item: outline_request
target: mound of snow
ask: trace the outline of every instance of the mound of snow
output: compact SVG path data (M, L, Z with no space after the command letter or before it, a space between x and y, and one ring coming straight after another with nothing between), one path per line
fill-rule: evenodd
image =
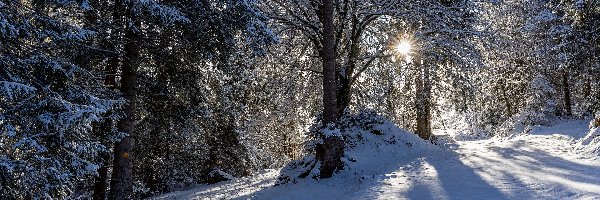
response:
M387 120L383 119L372 113L360 113L341 120L339 132L345 140L345 151L342 160L344 164L344 169L335 173L333 177L326 179L319 179L320 162L316 160L314 155L307 155L302 159L291 162L285 167L279 170L271 170L259 173L250 177L244 177L209 185L200 185L190 190L175 192L159 196L154 199L349 199L356 198L354 192L369 192L367 188L379 185L391 178L410 178L403 174L397 174L398 170L423 157L451 155L451 151L446 150L446 145L436 145L418 138L415 134L404 130ZM440 137L436 140L440 143L446 143L452 139ZM397 187L403 187L409 185L401 185ZM310 144L306 145L310 148Z
M597 126L600 121L600 118L597 118L590 123L590 130L587 135L580 140L579 141L578 145L575 147L575 151L578 153L587 155L600 156L600 126Z
M395 170L399 166L410 162L417 158L422 157L426 154L444 151L443 147L434 145L430 142L421 139L414 134L400 128L393 123L387 120L383 120L364 128L366 126L354 126L344 128L341 132L346 144L344 156L342 159L344 163L344 169L340 171L330 179L339 180L352 180L361 182L373 176ZM319 163L313 155L307 155L303 159L292 162L282 169L278 184L295 183L306 181L307 183L315 180L319 181Z
M588 125L588 120L572 119L565 119L557 118L548 120L548 124L544 125L527 125L517 118L511 118L503 123L500 127L497 128L495 136L499 138L503 138L510 139L523 135L561 135L572 138L573 140L577 140L583 138L589 130Z

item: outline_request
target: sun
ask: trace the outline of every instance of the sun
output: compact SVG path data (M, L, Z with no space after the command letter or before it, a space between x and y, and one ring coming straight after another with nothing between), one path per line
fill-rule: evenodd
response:
M408 41L401 41L401 42L397 44L395 50L400 54L405 55L409 55L410 51L411 53L412 46L410 42Z

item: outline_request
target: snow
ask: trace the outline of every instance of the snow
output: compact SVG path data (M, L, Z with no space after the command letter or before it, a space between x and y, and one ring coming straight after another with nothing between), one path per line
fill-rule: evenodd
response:
M15 82L4 81L0 81L0 85L2 85L2 87L0 87L0 93L5 93L5 96L10 99L10 98L14 98L14 93L19 93L30 94L36 91L36 89L35 88L28 85L23 84Z
M575 149L574 151L581 154L600 156L600 128L593 128L585 138L581 139L579 144Z
M296 182L273 187L281 171L276 169L262 171L254 176L241 178L211 185L201 185L189 190L170 193L154 199L343 199L600 199L600 160L594 155L580 154L573 150L580 142L589 130L587 120L556 120L551 122L552 126L532 126L529 132L515 135L508 138L497 137L485 140L469 141L459 141L452 150L421 141L412 134L389 124L378 125L374 127L385 134L379 135L358 131L351 141L355 141L347 150L345 157L353 161L347 160L345 170L329 179L317 180L310 178L300 179ZM359 134L365 138L356 141Z
M600 112L599 112L597 113L596 114L596 119L592 120L589 125L590 129L589 131L582 139L578 140L578 144L573 151L578 154L591 156L595 156L600 159Z
M183 15L180 11L175 8L163 5L159 1L153 0L135 0L134 3L138 12L147 11L152 15L156 17L162 21L166 25L171 25L178 22L188 23L191 21L187 17Z
M334 125L330 123L331 124L327 124L327 128L323 129L323 135L326 137L341 137L341 133L339 129L334 127L336 126Z
M588 128L589 120L573 120L561 119L557 119L550 122L551 126L531 125L525 126L524 131L525 133L535 135L561 135L566 137L570 137L573 139L579 139L585 136L589 129Z
M558 16L551 11L549 10L543 10L543 11L538 14L538 15L533 18L536 20L546 22L554 20L558 18Z
M583 9L584 7L585 9L585 1L583 0L577 0L575 3L576 8L579 10Z
M212 171L209 174L209 176L221 176L226 179L228 180L232 180L236 178L230 174L227 173L219 169L216 169Z

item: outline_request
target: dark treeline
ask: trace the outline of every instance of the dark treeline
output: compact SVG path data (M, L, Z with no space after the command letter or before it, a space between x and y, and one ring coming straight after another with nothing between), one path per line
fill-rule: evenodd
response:
M432 139L432 130L452 126L464 130L467 137L488 136L516 131L523 125L544 124L557 117L581 118L590 116L600 108L600 2L593 0L518 0L514 1L386 0L345 1L339 0L71 0L0 0L0 197L11 199L140 199L204 183L213 183L233 177L247 176L260 169L280 167L307 154L315 154L320 163L320 178L328 178L343 167L344 137L337 133L351 120L375 112L425 139ZM315 148L304 148L308 141L319 143Z

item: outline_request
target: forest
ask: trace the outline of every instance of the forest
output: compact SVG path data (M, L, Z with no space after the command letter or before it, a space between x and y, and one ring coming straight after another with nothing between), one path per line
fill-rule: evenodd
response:
M317 199L600 199L600 0L106 0L0 0L0 199Z

